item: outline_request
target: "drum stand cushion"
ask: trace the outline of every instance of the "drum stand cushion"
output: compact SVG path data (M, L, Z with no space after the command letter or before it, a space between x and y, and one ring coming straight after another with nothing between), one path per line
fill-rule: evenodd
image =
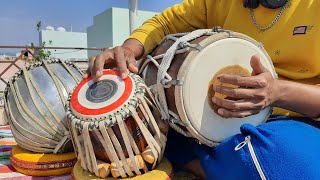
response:
M157 167L157 168L142 175L131 178L128 179L133 180L151 180L149 179L156 180L165 180L172 179L173 173L173 169L171 163L165 158L164 157L162 161ZM93 174L89 172L82 169L81 166L80 162L78 161L75 165L73 170L72 171L72 179L77 180L98 180L99 178ZM107 180L112 180L115 178L109 177L111 178L107 178Z
M50 154L34 153L23 149L17 145L13 147L11 152L10 159L14 168L19 172L26 175L35 176L53 176L66 174L70 173L73 167L77 160L76 156L74 152L59 154Z

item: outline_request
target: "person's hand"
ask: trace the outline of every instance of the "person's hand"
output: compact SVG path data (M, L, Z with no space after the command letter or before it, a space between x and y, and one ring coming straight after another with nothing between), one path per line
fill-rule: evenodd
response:
M241 99L236 101L226 99L222 99L215 97L212 98L212 102L221 107L217 110L219 115L225 118L241 118L252 115L257 114L262 110L267 107L273 104L277 99L278 92L277 84L277 80L273 78L272 74L261 64L259 56L255 55L256 56L252 56L250 63L253 70L252 76L248 77L244 77L232 75L221 75L217 78L220 82L235 85L240 87L238 88L231 88L220 86L213 86L214 92L220 93L225 95L237 99Z
M138 70L135 57L133 52L129 49L125 47L121 46L111 49L105 50L100 54L96 56L91 57L89 60L89 66L83 78L87 78L88 76L92 75L94 81L98 81L99 79L102 75L104 69L117 67L120 72L123 79L126 78L128 73L127 70L128 69L132 72L136 73L139 71Z

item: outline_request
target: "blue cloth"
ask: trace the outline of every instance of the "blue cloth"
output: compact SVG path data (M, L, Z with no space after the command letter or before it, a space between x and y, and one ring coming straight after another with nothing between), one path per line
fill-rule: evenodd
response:
M250 136L253 148L263 172L267 179L320 179L320 130L316 127L318 123L312 123L313 127L303 122L310 122L313 120L307 119L290 120L286 117L272 117L268 123L255 127L248 124L243 125L240 129L242 133L231 137L223 142L216 148L209 148L189 140L185 141L179 141L179 139L186 139L180 135L178 139L173 139L178 136L172 136L172 134L177 135L177 133L172 133L171 135L172 139L168 138L168 147L166 152L168 159L176 165L181 163L185 163L196 158L200 159L203 168L206 173L207 179L260 179L259 175L253 160L247 143L242 149L235 151L234 148L244 140L246 136ZM177 140L173 144L172 140Z
M188 138L179 133L178 133L172 129L170 129L168 134L167 137L167 142L165 152L165 157L168 158L173 165L174 167L178 167L182 166L195 159L197 159L197 157L194 151L197 144L193 138Z

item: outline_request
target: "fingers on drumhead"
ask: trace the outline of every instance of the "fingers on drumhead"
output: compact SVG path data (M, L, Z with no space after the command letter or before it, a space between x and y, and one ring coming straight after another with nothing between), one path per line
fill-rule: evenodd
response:
M128 68L131 72L136 73L138 73L138 69L136 61L134 58L130 58L127 63L128 64Z
M85 79L89 77L92 73L91 74L93 66L93 65L96 58L94 55L92 58L91 56L88 63L88 67L84 75L83 74L83 79Z
M116 68L120 71L121 75L121 76L124 80L126 78L128 74L128 70L129 70L134 73L138 73L138 70L136 61L134 57L130 54L131 55L126 55L124 50L120 47L116 47L111 51L106 51L101 54L98 55L90 58L89 63L89 67L86 72L86 74L82 77L84 78L88 78L91 74L93 77L93 81L98 81L101 76L102 76L104 68L105 69L111 69Z

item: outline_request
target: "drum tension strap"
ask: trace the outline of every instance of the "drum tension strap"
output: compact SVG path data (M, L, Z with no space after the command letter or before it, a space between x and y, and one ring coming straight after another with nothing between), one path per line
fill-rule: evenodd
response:
M182 86L184 82L183 80L172 80L162 79L161 81L161 85L162 84L167 88L171 87L171 85L180 86Z
M183 48L189 48L187 47L193 48L199 51L199 52L203 50L203 47L199 44L190 44L189 42L185 41L181 41L179 44L179 48L180 46L183 50Z
M232 33L234 32L231 31L222 29L220 26L217 26L213 28L212 31L215 32L220 33L224 32L229 34L229 38L233 36Z

